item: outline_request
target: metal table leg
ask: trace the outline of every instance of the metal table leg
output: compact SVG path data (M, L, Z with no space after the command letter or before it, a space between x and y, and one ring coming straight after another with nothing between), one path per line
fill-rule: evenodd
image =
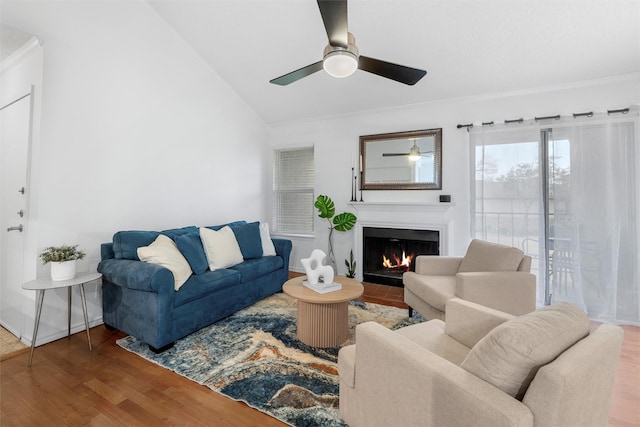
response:
M80 290L82 303L83 311L85 326L87 334L89 349L91 351L92 351L92 347L89 328L87 311L86 300L84 288L84 284L80 284Z
M71 314L72 294L72 288L71 286L67 288L68 290L68 337L70 337L71 321Z
M33 355L34 353L37 335L41 314L45 290L38 290L37 297L37 306L36 317L35 321L30 354L28 363L28 367L31 367Z

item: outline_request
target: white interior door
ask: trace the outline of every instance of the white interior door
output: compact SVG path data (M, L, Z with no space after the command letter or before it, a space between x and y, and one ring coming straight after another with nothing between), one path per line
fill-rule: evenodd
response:
M0 185L1 190L0 223L0 324L20 339L22 332L24 315L21 311L24 255L24 229L26 210L27 159L29 150L31 111L31 96L28 94L5 106L0 106Z

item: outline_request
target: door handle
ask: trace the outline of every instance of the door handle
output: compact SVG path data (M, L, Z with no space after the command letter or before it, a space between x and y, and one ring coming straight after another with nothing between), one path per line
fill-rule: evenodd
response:
M25 187L21 187L18 191L20 193L24 195L25 193Z
M21 224L18 226L14 226L7 228L7 231L17 231L22 232L23 230L23 225Z
M25 216L24 215L24 210L22 209L18 211L17 214L21 217Z

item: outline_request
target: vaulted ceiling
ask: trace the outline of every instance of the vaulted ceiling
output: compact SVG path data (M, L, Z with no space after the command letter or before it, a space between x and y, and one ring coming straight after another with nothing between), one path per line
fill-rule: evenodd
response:
M270 123L434 101L444 99L570 84L640 71L640 1L500 0L422 0L351 0L348 4L348 24L361 54L372 57L427 70L428 74L414 86L408 86L361 71L345 79L334 79L322 71L284 87L269 84L269 80L322 59L327 38L316 0L203 1L149 0L148 4L241 96L266 121Z
M270 84L269 80L320 60L328 40L316 0L123 0L144 3L180 37L236 92L268 123L274 123L389 108L455 98L560 87L586 81L640 73L640 0L350 0L348 4L348 26L362 55L427 70L428 74L414 86L408 86L361 71L345 79L336 79L321 71L285 87Z

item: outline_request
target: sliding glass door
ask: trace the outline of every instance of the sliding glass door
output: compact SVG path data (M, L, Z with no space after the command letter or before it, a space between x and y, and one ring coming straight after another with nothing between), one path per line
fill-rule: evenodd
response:
M532 272L538 277L538 305L567 301L587 311L590 318L639 324L640 296L638 290L638 178L635 171L639 160L634 144L637 133L637 119L607 119L601 120L594 119L582 122L570 119L550 125L523 124L471 130L472 157L475 170L472 203L473 214L472 233L474 237L518 247L533 258Z

